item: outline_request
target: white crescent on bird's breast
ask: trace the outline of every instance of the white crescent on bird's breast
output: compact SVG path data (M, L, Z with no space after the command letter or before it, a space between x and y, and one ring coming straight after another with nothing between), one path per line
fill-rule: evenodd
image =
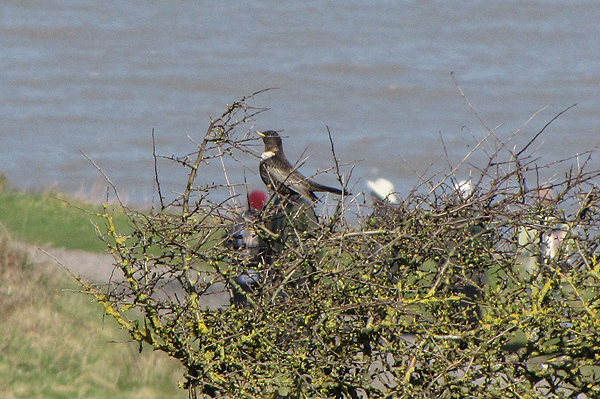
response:
M266 151L262 153L261 158L264 160L268 159L276 155L275 154L273 151Z

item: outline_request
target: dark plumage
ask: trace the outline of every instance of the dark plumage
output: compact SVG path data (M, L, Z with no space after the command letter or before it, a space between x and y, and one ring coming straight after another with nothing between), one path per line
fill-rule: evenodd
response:
M261 178L268 187L282 195L300 195L312 201L316 201L319 199L313 192L329 192L335 194L340 195L344 192L339 189L323 185L310 180L297 171L291 163L286 158L283 151L281 138L276 131L268 130L263 132L257 131L263 140L265 148L261 158L259 169Z

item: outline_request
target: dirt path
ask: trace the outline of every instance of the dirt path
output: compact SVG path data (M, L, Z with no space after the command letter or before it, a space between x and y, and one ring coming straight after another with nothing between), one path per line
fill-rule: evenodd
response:
M68 250L63 248L41 247L15 242L11 242L11 246L26 253L30 262L37 264L49 264L54 266L66 275L69 273L60 265L62 264L74 274L79 276L88 281L101 284L109 281L114 268L112 255L105 253L93 253L80 250Z
M110 281L117 281L121 275L119 271L114 271L113 258L109 253L93 253L80 250L68 250L63 248L41 247L11 241L11 246L26 253L29 261L35 264L46 264L53 265L58 272L68 275L66 268L74 274L88 281L98 284L106 284ZM214 284L213 289L208 293L202 296L203 302L208 308L214 309L229 305L229 291L221 284ZM183 299L183 293L181 287L178 282L169 283L164 286L164 295L172 296L176 294Z

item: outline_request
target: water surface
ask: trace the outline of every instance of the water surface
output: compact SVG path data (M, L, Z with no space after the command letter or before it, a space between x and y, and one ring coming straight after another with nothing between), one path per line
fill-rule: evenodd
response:
M286 154L295 160L305 151L309 158L301 170L308 175L333 165L326 128L330 127L340 160L354 162L353 182L356 192L366 189L366 180L382 176L392 180L403 194L419 180L412 169L422 172L438 159L432 171L446 167L441 136L453 165L466 155L487 131L460 93L457 81L480 118L504 140L542 109L512 140L516 147L522 146L554 116L574 103L579 104L547 128L537 152L543 164L588 150L599 142L598 113L600 106L600 3L585 1L330 1L257 1L235 4L219 1L174 0L170 2L61 0L6 1L0 10L0 168L15 186L28 189L52 186L70 193L84 193L102 201L106 184L81 150L97 163L130 201L147 202L152 199L153 175L151 130L155 131L160 155L181 155L194 151L189 137L200 140L211 117L221 114L225 105L266 87L278 87L256 98L251 104L272 109L256 118L256 129L284 129ZM182 168L161 164L161 180L167 193L183 189ZM263 187L252 167L259 161L250 157L244 160L250 169L234 168L230 179L247 182L251 189ZM220 168L206 168L199 183L224 180ZM319 176L324 183L335 184L334 176ZM564 172L561 168L547 172L545 179ZM591 167L600 168L600 162L594 158Z

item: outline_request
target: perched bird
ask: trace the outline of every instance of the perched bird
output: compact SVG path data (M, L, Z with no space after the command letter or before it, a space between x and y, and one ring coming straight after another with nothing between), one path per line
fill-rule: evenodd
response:
M261 160L259 168L261 178L268 187L282 195L299 195L308 199L313 202L319 199L313 192L327 192L340 195L344 192L342 190L317 183L305 177L300 173L294 167L285 157L282 146L282 140L276 131L268 130L263 132L257 131L263 140L265 148L261 156ZM347 196L351 194L346 192Z

